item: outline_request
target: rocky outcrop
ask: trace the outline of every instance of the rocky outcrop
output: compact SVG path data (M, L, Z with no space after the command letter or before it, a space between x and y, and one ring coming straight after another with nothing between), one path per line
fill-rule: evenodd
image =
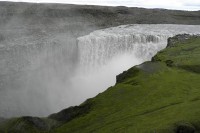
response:
M24 116L26 117L22 117L22 121L23 120L22 122L26 122L28 124L29 124L34 127L40 130L47 130L48 128L48 126L45 122L45 121L40 118L36 117Z
M58 121L63 122L67 122L77 117L87 114L90 110L92 106L93 103L89 100L91 99L89 99L81 105L80 106L76 106L70 107L59 112L54 114L51 114L48 118Z
M175 133L195 133L196 130L194 126L190 124L181 124L177 125L177 127L175 131L177 132Z
M136 76L139 74L140 71L141 70L135 67L133 67L129 69L130 70L125 71L122 73L116 76L116 83L120 83L124 81L126 79L130 77L133 77L133 75Z
M183 43L187 40L191 38L195 38L199 36L200 36L200 35L196 35L184 34L180 34L178 35L177 35L173 37L168 38L167 48L168 47L172 47L177 43Z

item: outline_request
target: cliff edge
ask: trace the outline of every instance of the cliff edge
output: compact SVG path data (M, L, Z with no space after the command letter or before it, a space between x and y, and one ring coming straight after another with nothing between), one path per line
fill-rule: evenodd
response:
M77 133L81 131L82 133L95 132L95 133L102 132L125 132L136 133L140 132L173 133L195 133L200 132L200 106L199 108L200 100L200 92L199 88L200 84L200 62L199 58L200 52L200 36L182 35L178 35L169 39L167 48L161 51L155 56L154 56L150 62L146 62L140 65L133 67L117 76L117 81L116 85L109 88L104 92L91 99L88 100L79 106L69 108L45 118L28 117L16 118L5 120L0 126L0 132L10 132L25 133L32 132L37 133L41 132L64 133ZM182 38L180 42L179 38Z

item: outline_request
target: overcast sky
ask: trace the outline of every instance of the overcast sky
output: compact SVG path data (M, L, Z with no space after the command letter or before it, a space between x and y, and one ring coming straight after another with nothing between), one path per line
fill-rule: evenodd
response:
M99 5L116 6L120 6L137 7L154 8L161 8L183 10L200 10L200 0L8 0L11 1L31 2L44 3L62 3L79 4L95 5Z

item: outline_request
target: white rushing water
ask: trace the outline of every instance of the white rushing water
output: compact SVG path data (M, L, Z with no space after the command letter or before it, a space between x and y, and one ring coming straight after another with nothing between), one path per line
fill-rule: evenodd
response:
M104 65L115 56L126 54L132 55L139 59L143 61L149 60L160 50L166 47L168 38L173 36L177 34L185 34L183 33L192 34L199 34L200 30L200 26L190 25L183 25L161 24L150 24L152 25L146 24L141 25L139 24L135 24L133 25L124 25L105 29L92 32L88 35L78 38L78 44L80 51L80 64L87 67L86 69L95 69L100 66Z
M26 45L17 45L6 47L0 47L0 75L2 80L0 82L0 116L38 115L40 116L44 116L72 105L77 105L79 104L88 98L93 97L97 94L105 90L110 86L115 85L116 75L124 71L133 66L149 60L160 50L166 47L168 38L178 34L188 33L189 34L200 34L200 25L183 25L161 24L141 24L136 24L132 25L125 25L94 31L88 35L77 38L77 42L72 40L69 44L70 38L64 40L61 36L59 43L53 43L53 39L46 42L40 40L40 43L29 40L34 44Z

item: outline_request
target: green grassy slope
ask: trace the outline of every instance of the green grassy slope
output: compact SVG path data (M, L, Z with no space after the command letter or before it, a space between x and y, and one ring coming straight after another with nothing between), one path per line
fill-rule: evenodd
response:
M165 50L161 51L150 61L134 67L123 73L117 76L117 82L115 86L109 88L104 92L89 100L77 107L69 108L58 113L52 115L47 118L39 119L41 118L33 119L28 117L9 120L0 125L0 132L9 133L15 132L22 133L35 133L39 132L52 133L112 133L156 133L195 133L200 132L200 63L200 37L193 37L183 42L179 42L174 45L169 45Z
M132 68L117 77L117 82L115 86L109 88L108 90L92 99L90 101L94 103L89 113L80 117L76 118L69 122L61 126L52 132L64 133L69 132L69 133L76 132L86 133L91 132L103 133L112 132L131 132L129 133L137 132L176 132L176 130L181 130L182 127L185 130L200 130L200 73L200 38L193 38L182 43L178 43L174 46L170 46L157 54L152 62L147 62L141 65Z

